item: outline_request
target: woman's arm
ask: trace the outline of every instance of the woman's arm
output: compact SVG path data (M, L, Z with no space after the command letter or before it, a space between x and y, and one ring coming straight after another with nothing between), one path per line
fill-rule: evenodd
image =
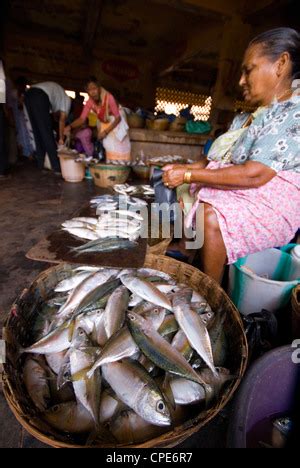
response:
M198 169L191 170L191 183L198 183L204 186L216 188L223 190L236 190L258 188L266 184L276 176L276 172L272 169L259 162L249 161L244 164L227 167L214 170ZM165 173L164 178L164 182L168 184L170 188L174 188L184 183L184 178L187 171L183 169L175 169Z
M110 126L108 127L103 131L99 131L98 136L99 139L103 139L108 136L108 134L112 131L118 126L121 121L121 116L117 116L119 117L115 117L114 120Z
M202 158L201 160L191 164L169 164L164 167L163 166L163 171L167 172L168 171L176 169L183 169L186 171L192 170L195 169L203 169L207 166L209 162L206 158Z

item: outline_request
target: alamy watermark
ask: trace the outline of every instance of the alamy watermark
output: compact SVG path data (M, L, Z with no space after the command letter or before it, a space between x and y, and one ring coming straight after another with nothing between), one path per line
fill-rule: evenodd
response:
M6 363L6 344L4 340L0 340L0 365L2 365Z
M296 339L292 344L292 348L296 350L292 353L292 362L295 364L300 364L300 339Z
M119 205L119 211L111 214L111 222L116 221L121 217L126 215L127 219L131 218L130 213L140 216L139 218L133 216L133 220L143 219L142 226L140 233L140 237L144 239L165 239L170 238L172 234L177 239L186 239L185 246L187 250L192 250L201 249L204 244L204 204L200 204L195 211L193 218L193 227L188 227L185 222L185 216L180 204L176 202L172 204L166 203L159 204L154 202L150 206L138 205L127 205L127 201L120 198ZM185 206L189 211L194 206L191 202L189 206Z

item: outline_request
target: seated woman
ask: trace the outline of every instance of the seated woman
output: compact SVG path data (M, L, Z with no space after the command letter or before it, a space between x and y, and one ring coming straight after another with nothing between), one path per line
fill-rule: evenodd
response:
M193 165L165 166L164 182L167 187L174 188L186 183L193 184L191 188L196 194L196 202L186 218L186 223L190 228L195 222L195 215L199 204L204 203L205 215L204 235L205 239L201 257L203 271L221 283L226 263L231 264L249 254L277 246L283 246L293 238L300 225L300 97L293 89L293 82L300 73L300 33L288 28L280 28L263 33L252 40L245 54L240 82L246 102L260 107L252 116L242 114L235 119L229 132L217 139L209 153L208 159Z
M92 77L87 81L86 89L90 98L86 104L80 117L65 129L65 135L69 135L72 129L77 129L83 126L91 111L97 115L98 139L103 141L103 145L106 151L107 162L124 161L129 163L131 158L131 146L128 132L129 128L126 121L123 111L117 103L113 96L101 86L96 78ZM87 147L87 155L92 150L88 148L91 139L91 129L85 129L79 134Z

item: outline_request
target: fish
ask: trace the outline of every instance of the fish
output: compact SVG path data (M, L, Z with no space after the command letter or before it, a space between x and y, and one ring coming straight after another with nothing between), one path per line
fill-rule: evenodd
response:
M71 321L66 322L66 323L50 332L49 334L36 343L29 347L25 349L20 349L21 353L36 354L54 354L62 352L69 349L71 343L73 322Z
M111 337L102 350L98 359L89 372L87 376L91 376L96 369L101 366L109 363L119 361L123 359L133 357L140 350L132 337L130 332L127 326L125 326ZM165 310L163 309L152 307L152 310L144 313L145 320L149 321L155 329L159 328L163 321L165 316Z
M102 367L102 373L103 377L111 387L121 401L136 412L142 419L156 426L171 426L171 420L170 413L162 394L157 385L142 366L133 361L125 361L108 364Z
M112 419L109 426L112 433L116 439L120 444L137 444L145 442L161 435L166 431L166 429L150 424L143 419L133 411L122 411L116 417Z
M80 266L75 269L75 272L86 272L95 273L99 271L103 271L105 269L96 267L88 266Z
M171 378L169 381L176 405L182 405L184 406L193 404L204 403L212 400L212 396L213 391L207 384L205 387L189 380L181 378ZM207 396L210 395L210 397Z
M111 420L120 410L124 408L124 404L119 401L116 396L112 396L110 392L106 390L102 393L100 406L99 423L104 424Z
M135 307L139 305L143 302L145 301L137 295L136 294L132 294L128 307L129 306L130 308Z
M69 349L66 353L63 361L61 364L59 372L57 378L57 389L58 391L65 387L68 383L72 382L72 376L70 360L70 355L71 349Z
M62 351L62 352L54 354L49 354L44 356L49 367L54 373L54 374L58 375L60 371L62 365L65 359L66 353L66 351Z
M209 331L212 347L213 356L216 367L224 367L226 364L228 352L229 345L227 337L224 328L226 317L224 313L219 312L216 317Z
M194 353L193 349L190 345L188 340L185 334L182 330L179 330L175 336L172 342L172 346L183 355L187 362L191 362L190 361Z
M188 288L175 295L173 299L174 314L180 327L185 334L191 346L199 355L211 370L216 374L210 338L206 327L200 317L191 307L189 302L191 293L190 289Z
M216 376L210 369L206 368L200 369L199 373L201 377L205 382L207 384L213 388L213 394L214 398L219 398L222 391L225 385L230 382L237 378L231 374L229 369L218 367L216 368L217 374Z
M190 365L179 352L155 331L151 324L142 317L130 312L128 315L128 324L133 337L138 346L144 355L148 357L156 366L168 372L191 380L197 383L204 384L203 380L199 377Z
M97 239L98 239L99 236L93 231L89 230L85 228L63 228L64 231L66 231L70 234L81 239L93 241Z
M105 331L104 322L104 309L98 309L87 313L83 313L78 316L76 320L75 327L75 332L79 328L83 329L88 336L89 334L93 343L101 347L106 343L108 339Z
M23 378L25 386L30 397L37 409L41 412L43 412L47 410L51 401L51 397L50 390L48 382L48 377L47 373L45 369L45 364L41 364L41 360L28 356L25 362L23 372Z
M70 221L64 221L66 222L62 223L62 228L66 229L64 230L73 229L90 229L92 232L95 228L97 226L93 224L89 224L81 221L68 220Z
M173 314L171 314L166 316L164 321L161 326L159 330L158 329L159 334L165 338L167 336L177 332L179 330L179 326ZM134 310L132 311L135 313L136 313Z
M125 286L134 294L139 296L145 300L150 302L156 305L164 308L172 312L173 308L171 303L167 296L159 291L155 286L148 282L139 278L130 276L121 276L121 280L124 286Z
M66 403L54 406L43 414L43 419L51 426L57 430L61 432L78 434L85 433L89 433L93 431L95 427L93 419L89 412L81 405L80 405L75 402Z
M120 281L113 282L118 273L116 270L108 270L94 273L81 283L78 287L74 289L67 302L58 312L58 317L65 319L78 311L87 307L92 303L102 298L116 286Z
M129 250L135 248L138 244L134 240L122 239L118 237L112 237L114 238L100 239L99 238L95 241L93 241L82 246L73 248L72 251L77 253L79 255L85 253L106 253L121 250Z
M200 315L209 313L213 313L213 312L210 306L207 302L193 302L192 300L191 307Z
M128 289L123 286L121 286L113 292L108 301L104 314L104 325L106 333L108 339L116 333L123 325L125 321L125 314L128 307L130 297Z
M168 274L164 272L155 270L148 268L142 268L137 271L138 275L140 275L145 278L150 277L158 277L165 281L169 284L171 285L175 285L176 283L174 279Z
M92 274L93 273L87 272L83 272L79 274L67 279L60 282L57 286L54 291L58 293L61 292L68 292L73 290Z
M76 397L78 403L81 403L94 419L96 428L99 426L100 403L101 393L101 376L99 371L97 371L89 378L84 374L81 380L73 379L76 376L83 372L92 365L96 358L98 351L97 349L92 347L92 344L84 330L79 327L72 342L72 347L70 351L70 363L73 382L73 386Z
M89 217L81 217L77 218L74 218L71 220L75 221L84 222L82 223L90 224L95 226L96 225L98 221L97 218Z

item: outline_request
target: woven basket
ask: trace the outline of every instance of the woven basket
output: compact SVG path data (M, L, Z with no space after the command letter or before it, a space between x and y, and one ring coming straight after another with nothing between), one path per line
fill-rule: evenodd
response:
M119 184L125 184L131 172L131 168L126 166L120 166L104 164L96 164L90 168L91 173L93 177L95 185L99 187L104 188L112 187Z
M22 370L23 360L18 358L17 344L24 346L30 345L32 324L34 323L36 307L44 301L49 293L60 280L64 279L71 267L66 264L62 264L46 271L39 276L29 289L25 291L13 307L6 325L7 355L7 363L4 367L3 388L6 399L16 418L27 431L37 439L50 446L57 448L72 448L83 447L84 442L58 432L42 421L24 386L22 378ZM246 370L248 350L247 343L239 313L223 290L212 280L195 268L166 257L148 255L144 266L168 273L179 282L189 285L206 297L213 309L222 310L226 316L224 327L228 337L229 347L229 358L226 364L232 374L237 377L227 388L222 397L214 407L207 411L200 414L195 410L194 418L166 434L139 445L130 445L131 448L163 448L176 446L197 432L220 412L232 397L237 389ZM102 443L98 448L124 448L129 446Z

